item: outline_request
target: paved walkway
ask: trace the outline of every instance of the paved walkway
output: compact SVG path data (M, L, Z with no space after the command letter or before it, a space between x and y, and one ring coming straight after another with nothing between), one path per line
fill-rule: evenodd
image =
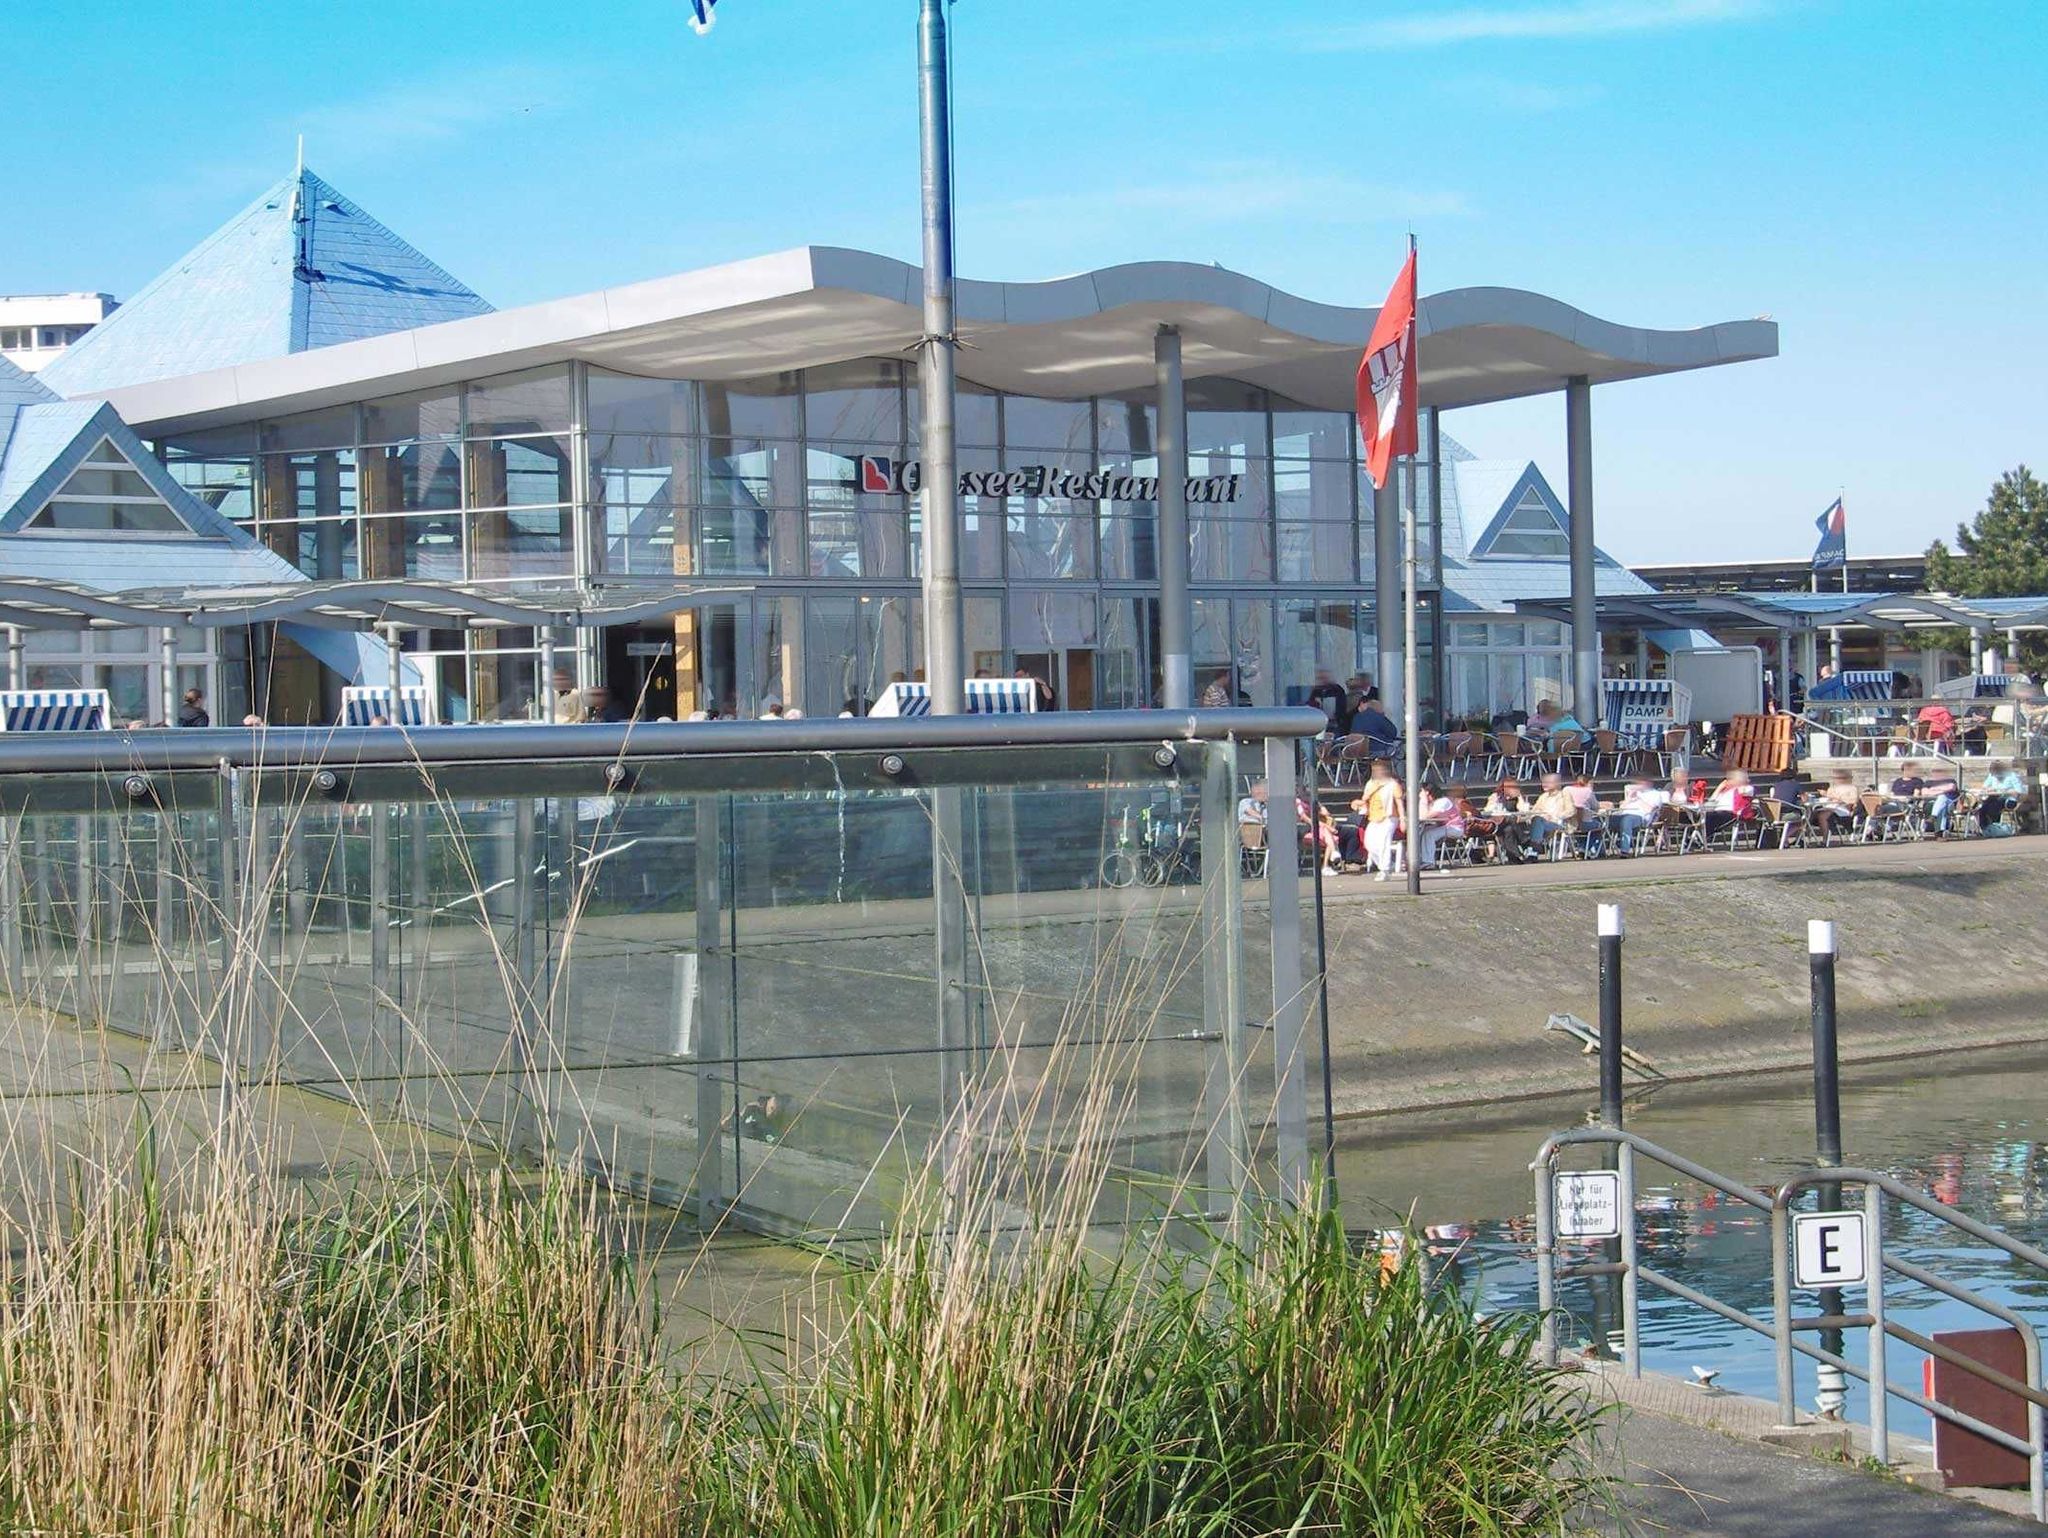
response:
M1746 1442L1719 1431L1695 1427L1641 1412L1627 1412L1620 1435L1623 1470L1633 1485L1621 1520L1608 1524L1607 1532L1649 1535L1713 1535L1717 1538L2005 1538L2039 1537L2045 1529L2027 1519L1796 1452Z
M1607 1532L1650 1535L1714 1535L1719 1538L1926 1538L1951 1534L1966 1538L2043 1533L2025 1514L2025 1495L2008 1491L1946 1494L1873 1473L1847 1461L1825 1461L1810 1452L1763 1444L1758 1438L1772 1431L1778 1416L1773 1405L1737 1394L1705 1394L1689 1383L1653 1372L1631 1381L1615 1366L1601 1366L1598 1390L1616 1399L1617 1454L1613 1468L1629 1485L1622 1515L1606 1525ZM1890 1452L1902 1473L1931 1471L1931 1450L1925 1443L1894 1436ZM1852 1427L1853 1457L1867 1449Z

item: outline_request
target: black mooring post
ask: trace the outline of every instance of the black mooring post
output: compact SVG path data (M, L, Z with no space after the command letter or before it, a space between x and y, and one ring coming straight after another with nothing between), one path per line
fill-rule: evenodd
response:
M1622 955L1624 928L1621 905L1603 903L1598 906L1599 990L1600 1117L1603 1124L1618 1130L1623 1126Z
M1824 1167L1838 1166L1842 1160L1836 996L1836 935L1833 921L1811 920L1808 925L1816 1144L1817 1163ZM1841 1420L1846 1404L1846 1382L1842 1369L1824 1364L1817 1371L1817 1410L1824 1419ZM1816 1296L1822 1314L1839 1315L1844 1309L1840 1289L1821 1289ZM1841 1186L1829 1182L1816 1188L1816 1197L1822 1211L1840 1208ZM1837 1329L1822 1330L1819 1341L1823 1349L1840 1356L1844 1348L1844 1331Z
M1809 922L1809 954L1811 981L1811 1018L1817 1158L1820 1164L1830 1166L1842 1163L1842 1146L1838 1056L1836 985L1836 935L1833 921L1814 920Z

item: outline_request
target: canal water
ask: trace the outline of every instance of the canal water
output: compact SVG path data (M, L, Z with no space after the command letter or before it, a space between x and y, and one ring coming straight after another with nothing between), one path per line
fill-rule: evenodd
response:
M1536 1307L1531 1160L1545 1135L1586 1122L1594 1070L1588 1058L1589 1097L1478 1111L1432 1112L1341 1130L1336 1166L1340 1197L1350 1228L1427 1230L1433 1253L1455 1259L1455 1274L1489 1313ZM1843 1088L1844 1161L1881 1170L2028 1244L2048 1249L2048 1051L1847 1071ZM1756 1187L1771 1186L1814 1162L1810 1080L1745 1077L1718 1085L1672 1086L1630 1101L1629 1129L1728 1178ZM1646 1161L1638 1161L1641 1261L1770 1325L1769 1219ZM1775 1366L1771 1340L1647 1286L1642 1290L1640 1335L1645 1367L1684 1377L1697 1367L1719 1371L1719 1388L1775 1399ZM1893 1208L1886 1225L1886 1250L2013 1307L2048 1334L2048 1275L2034 1273L1938 1221ZM1894 1320L1919 1331L1995 1327L1999 1321L1893 1276L1885 1294ZM1620 1346L1609 1282L1565 1283L1561 1342ZM1895 1339L1888 1347L1891 1380L1919 1389L1924 1357ZM1926 1414L1894 1397L1890 1412L1895 1433L1926 1438ZM1813 1409L1815 1364L1801 1357L1799 1405ZM1868 1402L1852 1379L1849 1415L1864 1421ZM1852 1331L1843 1355L1864 1361L1863 1331ZM1795 1309L1815 1313L1812 1295L1795 1294ZM1581 1150L1566 1164L1590 1167L1597 1156Z

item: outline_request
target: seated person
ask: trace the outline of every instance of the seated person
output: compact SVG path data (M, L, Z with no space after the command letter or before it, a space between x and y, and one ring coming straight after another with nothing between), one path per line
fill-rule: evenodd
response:
M1926 782L1920 772L1922 766L1915 762L1909 762L1902 766L1902 773L1892 781L1888 789L1888 800L1884 803L1886 811L1896 813L1909 811L1919 799Z
M1931 819L1940 838L1949 834L1954 811L1961 798L1961 786L1958 776L1952 771L1937 765L1930 770L1918 793L1918 798L1929 803Z
M1730 769L1722 781L1707 798L1705 804L1705 829L1709 842L1723 832L1729 832L1735 824L1753 820L1755 796L1748 772L1739 768Z
M1814 804L1812 812L1813 822L1824 836L1853 828L1862 816L1861 792L1849 770L1837 770L1830 774L1829 782L1823 789Z
M2023 775L2009 763L1996 760L1991 764L1981 789L1981 797L1976 813L1980 828L1988 831L1994 823L2004 822L2016 826L2016 820L2012 815L2023 801L2026 789Z
M1614 835L1623 851L1633 851L1643 829L1653 823L1670 802L1670 792L1656 786L1647 774L1638 774L1629 781L1621 800L1606 820L1606 827Z
M1913 736L1918 740L1946 746L1955 734L1955 718L1947 706L1938 700L1922 706L1916 716Z
M1500 856L1511 864L1525 863L1537 857L1525 848L1522 824L1532 809L1517 780L1509 776L1501 781L1484 806L1482 816L1489 825L1488 831Z
M1955 740L1960 751L1973 754L1981 754L1987 750L1991 718L1983 709L1973 706L1957 719L1955 725Z
M1547 849L1551 840L1561 834L1568 834L1577 827L1580 817L1578 805L1558 774L1543 775L1541 792L1535 800L1529 825L1530 841L1538 851Z
M1421 867L1427 869L1437 867L1439 846L1449 837L1464 837L1467 831L1466 810L1463 803L1443 790L1424 784L1420 793L1419 843Z
M1256 779L1251 784L1247 795L1240 799L1237 808L1237 820L1240 826L1251 825L1262 827L1266 826L1269 790L1265 779Z
M1775 779L1765 792L1766 798L1780 804L1786 808L1796 810L1802 808L1807 800L1807 790L1804 782L1796 773L1788 772Z
M1366 737L1375 755L1386 754L1399 745L1400 729L1386 712L1375 691L1361 703L1352 720L1353 732Z

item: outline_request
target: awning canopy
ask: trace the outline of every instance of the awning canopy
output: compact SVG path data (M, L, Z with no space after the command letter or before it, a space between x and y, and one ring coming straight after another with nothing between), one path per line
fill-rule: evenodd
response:
M743 378L867 357L911 356L923 332L919 268L873 253L834 247L805 247L771 256L105 392L128 423L153 436L262 419L576 359L631 373L708 380ZM960 378L992 388L1061 400L1155 389L1154 338L1162 325L1181 331L1185 375L1242 379L1319 410L1351 410L1359 355L1378 312L1312 302L1225 268L1180 262L1143 262L1041 282L960 282L957 319ZM1477 286L1429 295L1420 302L1418 356L1421 403L1449 408L1560 390L1575 376L1598 384L1777 356L1777 326L1761 317L1672 331L1611 323L1544 294Z
M1596 624L1603 629L1678 628L1706 630L1751 629L1796 632L1859 627L1871 629L1960 628L1982 631L2048 628L2048 596L1992 599L1958 598L1946 594L1714 593L1651 593L1598 596L1595 601ZM1572 612L1569 598L1518 599L1516 611L1569 623Z
M654 621L680 612L758 594L781 596L798 590L757 584L731 586L627 585L596 587L567 583L522 586L412 581L309 582L262 587L140 590L110 593L43 579L0 580L0 624L34 631L190 626L216 628L275 622L330 630L363 632L387 626L427 629L470 629L562 627L594 629Z

